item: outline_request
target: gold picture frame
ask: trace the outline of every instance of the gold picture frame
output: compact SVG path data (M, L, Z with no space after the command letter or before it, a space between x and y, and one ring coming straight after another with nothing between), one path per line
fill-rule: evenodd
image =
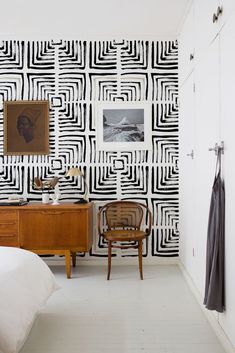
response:
M4 102L4 155L44 155L49 154L49 101L8 101Z

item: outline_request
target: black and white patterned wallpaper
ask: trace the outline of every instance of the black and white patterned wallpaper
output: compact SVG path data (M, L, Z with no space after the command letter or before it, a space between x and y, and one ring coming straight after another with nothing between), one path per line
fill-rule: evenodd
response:
M178 255L178 75L178 56L177 41L144 41L140 40L104 41L55 40L45 41L20 41L11 40L0 42L0 199L15 194L34 200L41 200L40 192L32 188L33 177L51 178L57 175L61 177L59 185L62 200L72 200L84 192L84 186L80 177L69 181L62 177L71 166L78 166L85 172L89 187L89 199L95 203L96 209L108 200L127 199L136 200L147 204L153 212L153 231L148 243L144 248L144 256L172 257ZM143 101L151 104L152 120L152 151L100 152L96 151L95 108L97 101ZM45 156L3 156L3 102L7 100L50 100L50 154ZM106 257L107 245L98 239L95 225L95 239L91 253L85 256ZM134 256L137 252L129 249L117 254L119 257Z

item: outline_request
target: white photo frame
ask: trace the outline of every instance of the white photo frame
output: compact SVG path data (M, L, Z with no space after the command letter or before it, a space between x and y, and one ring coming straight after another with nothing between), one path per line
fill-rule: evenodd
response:
M97 103L96 120L96 131L97 151L123 151L146 150L152 150L152 140L151 135L152 131L151 114L151 107L149 103L143 102L103 102Z

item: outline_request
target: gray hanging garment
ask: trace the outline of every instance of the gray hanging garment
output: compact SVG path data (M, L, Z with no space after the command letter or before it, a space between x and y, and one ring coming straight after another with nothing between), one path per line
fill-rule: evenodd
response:
M224 287L224 260L225 256L224 252L225 232L225 196L224 183L221 174L221 150L219 147L218 151L216 169L215 177L212 191L209 216L207 235L206 271L205 293L204 300L204 304L208 310L215 310L219 312L223 312L225 308Z

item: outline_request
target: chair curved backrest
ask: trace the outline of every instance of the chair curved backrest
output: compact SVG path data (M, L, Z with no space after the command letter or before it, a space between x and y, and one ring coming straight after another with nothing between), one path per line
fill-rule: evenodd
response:
M101 227L102 229L101 222L102 214L104 214L108 230L115 229L134 229L139 230L143 221L144 211L146 211L148 218L148 228L146 231L146 235L149 235L152 226L152 222L151 213L148 208L148 207L143 204L137 202L131 201L115 201L105 204L100 210L98 214L98 222L99 234L102 234Z

